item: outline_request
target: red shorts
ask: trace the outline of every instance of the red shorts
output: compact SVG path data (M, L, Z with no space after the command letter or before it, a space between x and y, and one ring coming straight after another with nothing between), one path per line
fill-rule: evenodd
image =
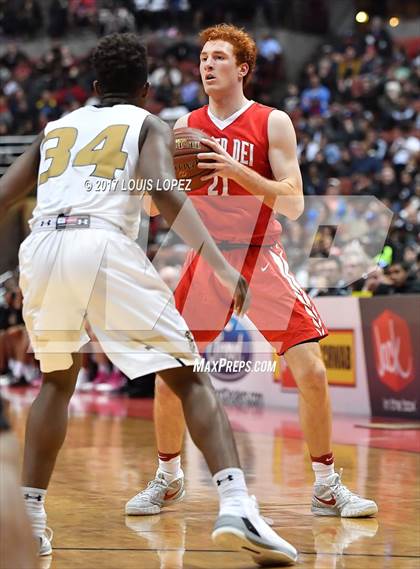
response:
M324 338L328 332L312 301L298 283L289 269L284 250L278 242L273 245L266 247L239 248L223 251L225 258L249 281L251 294L251 304L247 315L261 333L280 355L291 347L305 341ZM220 283L211 267L192 250L187 256L180 281L174 294L176 305L190 328L201 351L220 334L231 317L232 311L232 299L226 288Z

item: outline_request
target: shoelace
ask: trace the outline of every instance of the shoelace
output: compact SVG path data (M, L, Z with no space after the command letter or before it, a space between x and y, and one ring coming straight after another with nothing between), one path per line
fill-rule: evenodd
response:
M358 500L361 498L351 491L342 483L341 479L343 471L343 468L340 468L337 481L333 485L332 483L331 487L336 496L341 501L351 501Z
M146 497L151 501L155 499L159 499L159 495L162 491L167 489L168 485L166 481L162 478L156 478L149 482L145 490L138 494L139 499L145 497Z

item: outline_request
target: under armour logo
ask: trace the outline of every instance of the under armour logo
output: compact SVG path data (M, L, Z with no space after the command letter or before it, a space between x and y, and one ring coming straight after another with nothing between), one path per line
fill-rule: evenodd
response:
M233 475L231 475L229 474L226 478L222 479L221 480L217 479L217 484L219 487L222 483L223 482L228 481L232 481L234 480Z
M38 495L24 494L24 499L28 500L30 499L35 500L39 502L43 501L42 500L42 496L40 495Z

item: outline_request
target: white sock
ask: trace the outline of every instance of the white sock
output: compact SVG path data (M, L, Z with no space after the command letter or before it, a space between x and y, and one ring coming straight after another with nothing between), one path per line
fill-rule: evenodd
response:
M323 463L319 462L312 462L312 468L314 472L315 476L315 483L325 483L329 477L331 477L335 472L334 467L334 463L327 465Z
M175 479L183 475L183 472L181 468L181 456L179 455L169 460L163 460L159 458L159 463L158 472L164 473L165 480L169 483Z
M8 367L9 369L12 373L14 376L14 371L17 361L15 359L11 358L8 361Z
M13 375L16 379L20 379L22 377L24 369L24 365L22 362L18 361L17 360L12 371Z
M245 515L244 502L248 500L248 491L243 471L239 468L227 468L218 472L213 476L213 480L218 492L220 502L219 515L223 515L227 514L234 515Z
M41 489L29 487L22 487L21 489L27 513L30 519L34 535L37 537L42 537L45 531L47 518L44 506L45 497L47 492L45 489Z

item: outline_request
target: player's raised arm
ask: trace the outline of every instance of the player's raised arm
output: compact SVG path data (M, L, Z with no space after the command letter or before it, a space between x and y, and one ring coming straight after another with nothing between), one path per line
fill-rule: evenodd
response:
M157 189L163 187L163 180L176 180L173 162L173 150L174 142L171 129L161 120L155 116L150 115L145 120L140 134L139 147L140 154L139 167L143 179L153 180L154 184L151 193L153 201L167 222L189 246L201 254L206 261L212 266L221 282L230 290L233 296L236 312L243 313L247 307L246 298L248 285L245 280L225 259L205 227L190 200L186 197L184 192L175 187L170 191L164 191ZM182 221L178 217L182 209Z
M20 156L14 161L0 180L0 216L2 216L11 206L30 193L36 184L37 180L40 156L40 146L43 139L43 131L36 138L29 148Z
M268 121L269 157L270 166L274 175L277 186L277 197L275 207L276 212L283 214L292 219L297 219L302 213L304 208L303 191L303 186L297 154L296 134L291 120L287 114L278 110L274 110L270 115Z
M143 208L149 216L153 217L160 214L160 212L154 203L150 196L144 196L143 201ZM181 117L175 122L174 126L174 130L180 128L188 127L188 119L190 112L188 114Z

